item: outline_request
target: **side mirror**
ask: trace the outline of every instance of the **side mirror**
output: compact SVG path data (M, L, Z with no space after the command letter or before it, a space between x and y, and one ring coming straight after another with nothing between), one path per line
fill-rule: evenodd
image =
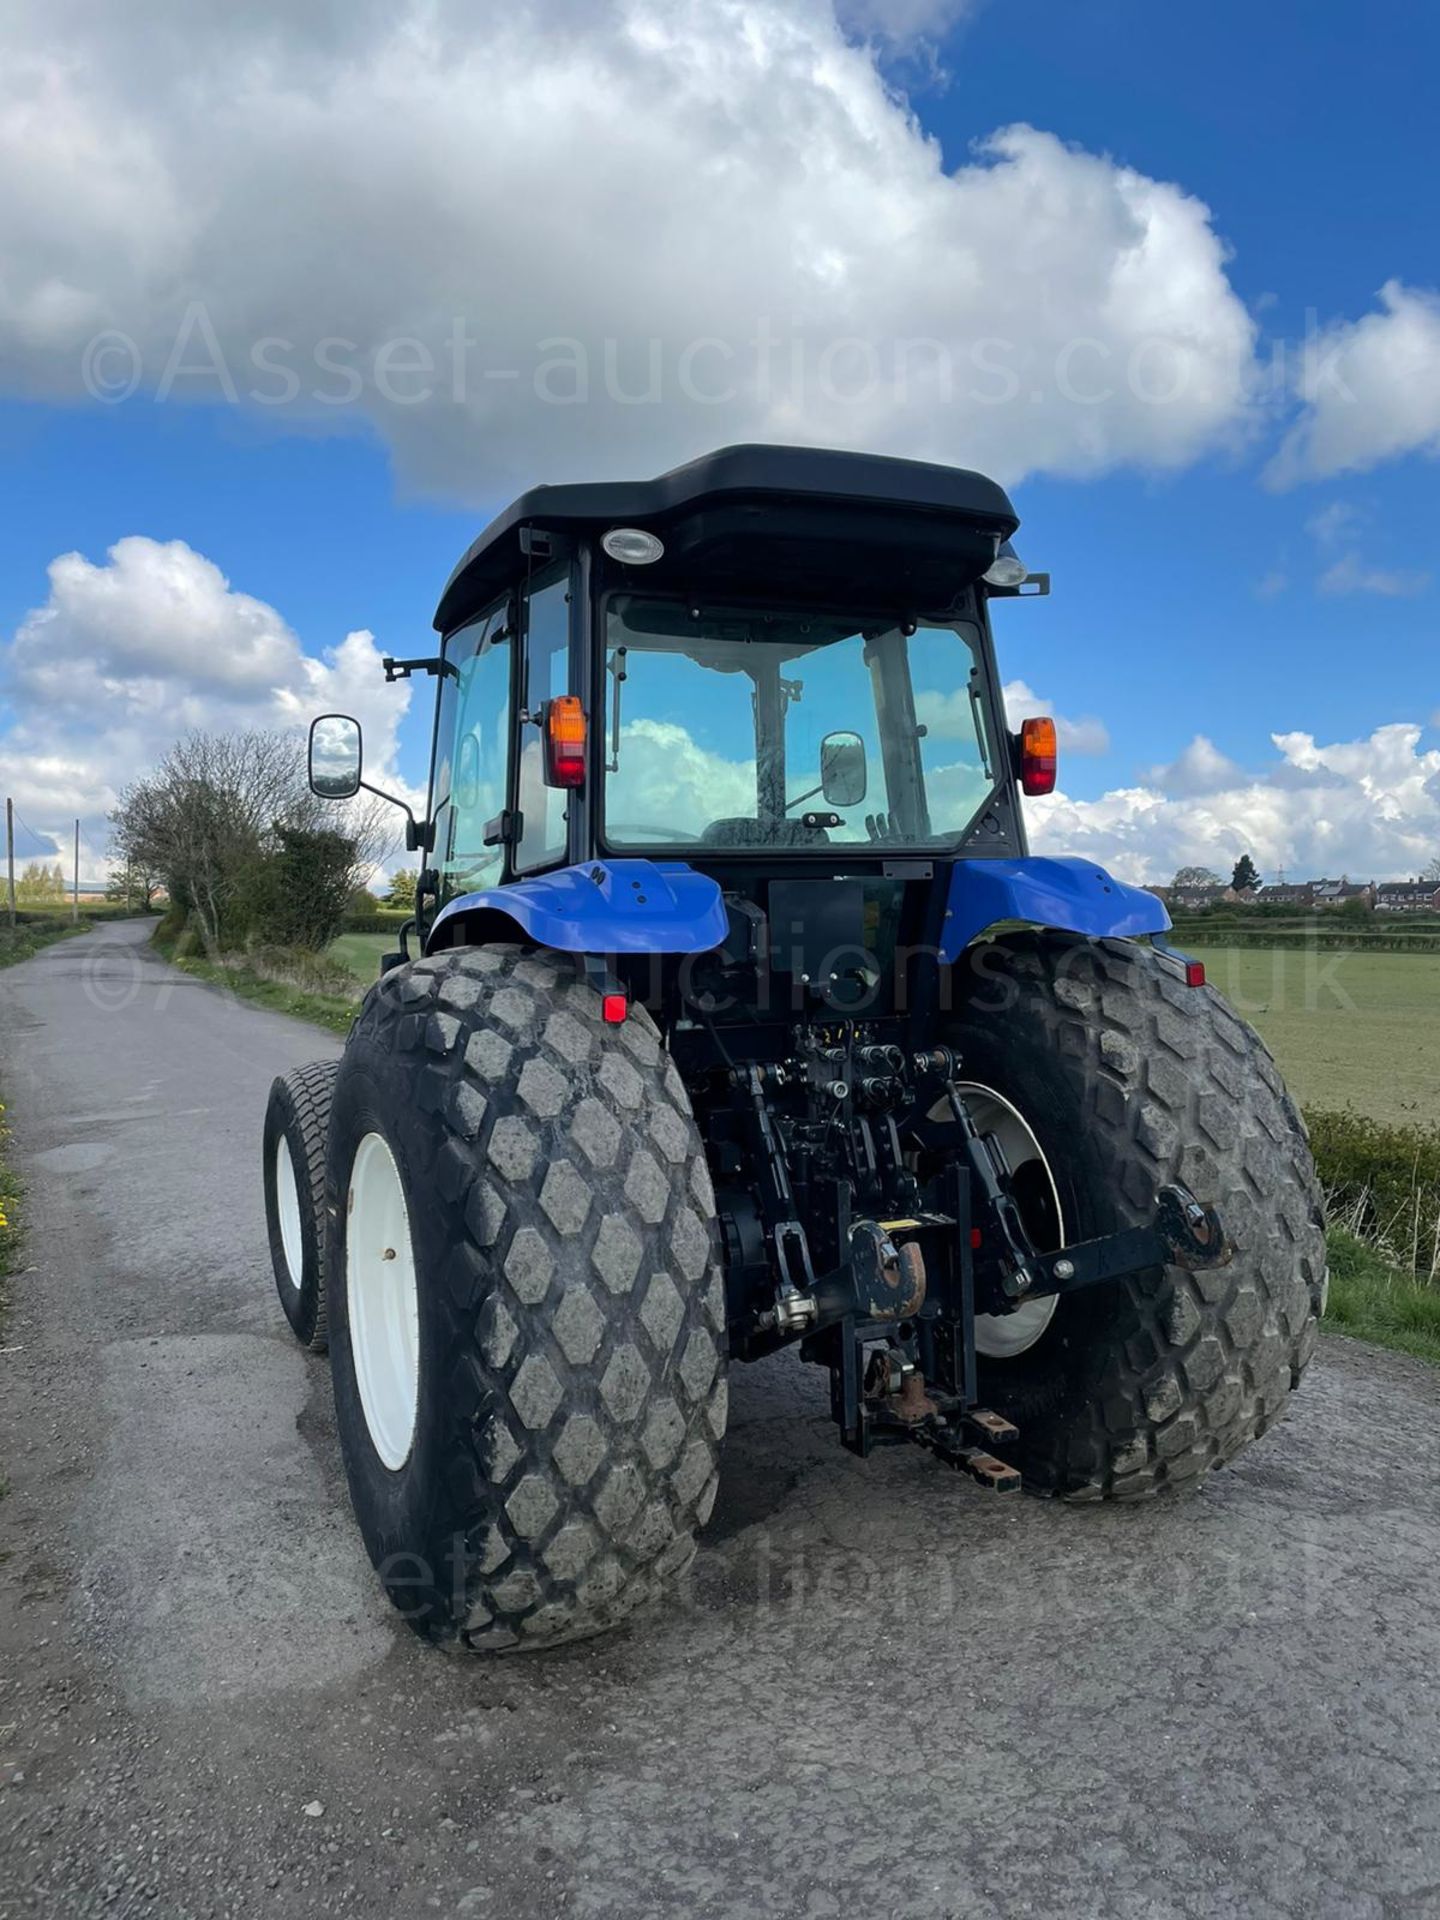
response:
M350 716L329 713L312 721L309 738L308 777L311 791L323 799L344 800L353 797L360 787L362 767L362 736L359 722Z
M820 756L821 790L824 798L831 807L846 808L858 805L865 799L868 785L866 752L863 740L854 732L834 732L825 736L821 743Z

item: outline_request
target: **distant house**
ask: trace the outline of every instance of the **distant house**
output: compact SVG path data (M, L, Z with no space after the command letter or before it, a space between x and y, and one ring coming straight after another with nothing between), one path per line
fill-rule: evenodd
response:
M1368 906L1374 905L1374 886L1369 883L1358 884L1350 882L1346 876L1338 880L1322 879L1313 883L1313 897L1316 904L1327 908L1341 906L1358 899Z
M1233 890L1223 885L1201 885L1185 885L1169 889L1168 905L1173 909L1186 913L1200 912L1224 901L1235 901L1238 897Z
M1268 906L1281 906L1308 909L1315 905L1313 883L1278 883L1262 887L1256 897L1257 904Z
M1440 881L1416 880L1381 882L1376 885L1374 905L1377 912L1440 912Z

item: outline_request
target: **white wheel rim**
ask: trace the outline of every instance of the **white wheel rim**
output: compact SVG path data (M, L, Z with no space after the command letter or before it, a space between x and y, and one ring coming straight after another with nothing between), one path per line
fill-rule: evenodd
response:
M276 1207L285 1264L290 1285L298 1292L301 1288L304 1270L302 1229L298 1181L287 1137L282 1132L276 1142L274 1173Z
M955 1082L955 1089L964 1097L980 1132L995 1134L1014 1175L1024 1163L1039 1162L1054 1200L1056 1217L1060 1224L1059 1246L1066 1245L1067 1233L1058 1189L1050 1164L1032 1128L1013 1104L997 1091L976 1082ZM1008 1315L975 1315L975 1338L977 1353L990 1359L1014 1358L1032 1348L1048 1328L1058 1306L1058 1296L1051 1295L1023 1303ZM942 1100L931 1111L927 1118L939 1124L952 1117L948 1103Z
M419 1317L415 1267L404 1190L392 1152L381 1135L372 1131L362 1139L353 1160L347 1199L346 1280L350 1343L361 1404L372 1444L384 1465L393 1472L404 1464L412 1449L418 1404L419 1368Z

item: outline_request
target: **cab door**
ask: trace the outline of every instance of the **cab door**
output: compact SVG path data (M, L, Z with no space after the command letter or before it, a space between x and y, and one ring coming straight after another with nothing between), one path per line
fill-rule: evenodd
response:
M511 600L507 597L446 638L437 716L431 803L435 832L433 863L438 874L440 907L456 896L499 884L504 876L504 828L509 799L515 654Z
M568 807L575 795L547 785L545 778L545 745L542 726L544 708L548 700L571 691L571 645L574 586L572 570L568 562L547 569L521 592L519 602L522 639L516 790L513 865L519 875L563 862L568 856Z

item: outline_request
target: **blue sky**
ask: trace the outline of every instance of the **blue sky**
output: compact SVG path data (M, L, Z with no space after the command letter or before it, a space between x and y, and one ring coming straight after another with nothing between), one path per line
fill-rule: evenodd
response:
M385 770L415 786L423 776L426 716L380 686L356 693L374 660L348 633L395 652L424 647L439 586L476 527L526 479L655 470L680 453L756 434L757 406L531 410L480 418L420 405L335 409L227 404L210 374L177 376L156 400L187 301L202 300L229 359L258 334L413 332L428 340L460 307L506 348L548 335L616 335L636 366L651 330L677 342L713 308L726 340L759 308L886 344L911 315L968 342L990 326L1007 337L1045 311L1043 346L1100 335L1109 357L1076 354L1076 385L1107 376L1136 336L1118 304L1152 305L1171 340L1191 327L1217 365L1249 328L1244 391L1175 422L1165 408L1014 402L978 411L800 407L782 432L994 467L1014 486L1024 558L1055 576L1051 600L1005 608L997 621L1004 672L1071 722L1059 805L1036 821L1037 841L1109 858L1130 877L1164 878L1181 859L1231 860L1253 840L1263 867L1411 869L1440 853L1440 661L1435 527L1440 431L1440 229L1433 101L1440 14L1410 5L1215 5L896 2L889 35L857 47L876 10L849 9L847 50L820 0L729 0L701 13L569 0L441 21L482 75L502 74L501 32L533 31L524 72L548 84L554 118L603 113L568 64L561 26L654 94L653 62L712 70L716 121L690 113L672 189L618 137L567 147L515 109L515 176L424 88L425 47L393 83L376 162L358 139L336 192L308 194L355 132L342 78L376 52L376 9L310 10L303 47L283 46L287 98L315 102L327 152L298 143L277 199L276 97L233 100L219 79L238 30L224 9L143 0L157 22L149 53L102 64L108 28L100 8L71 8L65 31L91 37L106 82L69 78L44 11L21 8L0 101L0 190L11 167L22 203L0 222L0 432L0 773L37 829L83 814L89 869L101 863L106 799L162 745L166 726L300 718L321 699L360 705ZM1347 406L1307 405L1269 371L1316 327L1366 355ZM119 405L89 398L74 369L103 322L137 343L138 391ZM1130 289L1115 228L1128 177L1143 181L1160 239L1139 288ZM168 71L221 99L198 157L164 83ZM567 199L617 273L603 285L549 204ZM976 155L975 142L1018 123L1049 139L1020 153ZM803 149L807 190L772 207L764 185ZM753 139L777 142L777 106L795 134L745 177L733 155ZM924 177L924 135L937 141L966 198ZM110 151L109 205L82 209L95 153ZM33 116L48 102L50 185L39 192ZM735 52L737 29L768 48L759 78ZM694 310L663 311L672 287L700 276ZM215 665L236 616L244 628L234 667ZM70 552L89 564L54 586L46 568ZM690 232L714 217L712 247L687 255ZM1088 270L1113 244L1112 277L1097 289ZM785 277L800 245L813 249L803 281ZM1300 429L1299 452L1277 476L1277 452ZM488 209L471 235L467 195ZM406 72L417 88L406 140Z

